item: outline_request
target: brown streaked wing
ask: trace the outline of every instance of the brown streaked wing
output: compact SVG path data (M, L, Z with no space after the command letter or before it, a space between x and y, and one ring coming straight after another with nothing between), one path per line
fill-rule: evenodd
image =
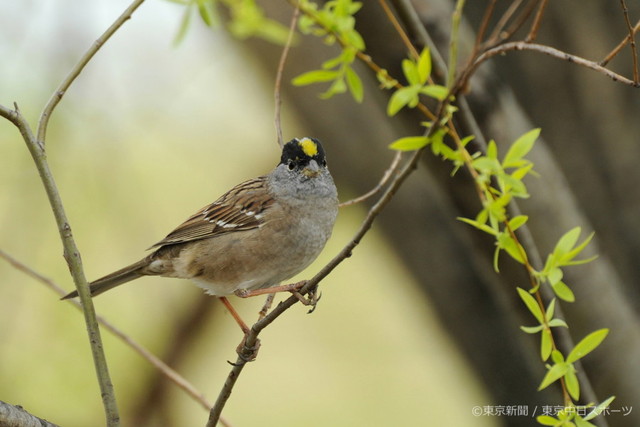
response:
M213 203L204 207L171 232L161 241L153 245L150 249L161 246L188 242L217 236L228 232L253 229L259 227L263 222L262 213L274 203L266 189L266 177L262 176L243 182L230 190Z

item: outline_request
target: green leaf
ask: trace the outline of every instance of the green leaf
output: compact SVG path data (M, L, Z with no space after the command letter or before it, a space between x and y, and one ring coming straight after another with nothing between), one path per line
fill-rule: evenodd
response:
M527 198L529 197L525 184L520 180L514 178L510 175L500 173L500 180L501 186L505 192L510 191L514 197ZM497 160L495 161L499 164Z
M192 6L187 6L184 11L178 31L173 41L173 45L177 45L182 42L182 41L186 35L188 29L190 25L192 13Z
M521 180L531 171L533 167L533 163L528 163L528 164L513 171L510 175L513 178L517 180Z
M581 228L579 227L575 227L563 235L556 244L553 253L558 259L562 256L568 253L575 245L580 234Z
M569 369L569 365L566 363L559 363L552 366L547 372L543 380L538 388L538 392L539 391L547 387L551 384L564 376Z
M412 151L417 150L425 146L430 142L426 136L413 136L411 137L405 137L398 139L389 145L389 148L396 150L403 151Z
M583 417L583 420L587 421L592 419L596 417L597 416L609 406L616 397L612 396L607 399L601 403L596 406L590 413Z
M578 380L575 372L575 368L572 366L564 376L565 384L569 393L574 400L578 400L580 396L580 388Z
M362 82L360 78L354 70L349 66L345 66L345 76L347 84L349 90L356 102L361 103L363 99L363 89Z
M198 0L197 3L199 13L203 21L208 27L212 27L215 21L215 10L212 1L208 0Z
M531 326L533 327L525 326L520 326L520 329L524 332L530 334L534 334L539 332L543 330L544 326L543 325L539 325L537 326Z
M387 113L389 116L393 116L399 112L402 108L408 104L410 104L413 100L417 100L418 92L420 88L415 86L409 86L396 90L391 97L388 104L387 109Z
M325 61L321 64L322 69L329 70L334 68L345 62L342 54L335 57Z
M486 156L489 158L493 159L497 159L497 153L498 153L497 149L497 145L494 140L490 140L487 147L487 152Z
M514 231L516 230L526 223L528 219L528 216L524 215L518 215L509 220L509 226L513 232Z
M474 220L467 218L462 217L458 217L457 219L470 225L493 236L497 235L498 232L489 226L476 220Z
M309 71L297 76L292 80L292 84L296 86L302 86L311 84L315 83L331 81L336 79L339 75L339 71L329 70L312 70L314 71Z
M320 94L320 99L326 99L330 98L336 94L338 94L346 92L347 88L344 78L336 78L330 86L326 91Z
M536 417L536 420L539 424L547 426L554 426L558 425L559 421L557 419L547 415L540 415Z
M572 350L567 357L567 362L572 363L582 358L599 346L608 334L609 330L605 328L593 332L588 335L579 342Z
M578 260L564 261L564 265L571 266L580 265L588 263L598 258L598 254L593 256L585 259Z
M564 358L561 352L557 350L553 350L551 354L552 362L553 360L554 364L561 364L565 362Z
M498 243L500 248L505 250L512 258L522 264L525 264L526 255L522 255L524 254L522 246L508 234L505 232L503 232L498 235Z
M354 48L358 51L364 51L366 46L364 40L360 34L356 31L352 29L346 35L346 41Z
M556 299L554 297L549 304L546 310L545 317L546 321L549 322L553 317L554 312L555 308Z
M431 73L432 66L430 53L429 48L425 47L422 51L418 60L417 67L419 78L420 84L424 85L428 80Z
M517 290L520 297L523 301L529 310L534 316L538 321L538 322L542 324L544 320L544 316L538 303L534 297L530 293L523 289L518 287Z
M567 302L575 302L575 296L571 289L562 281L559 281L553 284L552 283L552 288L557 297Z
M557 318L553 319L551 319L548 323L549 327L564 327L568 328L568 326L567 324L564 320Z
M382 88L386 89L390 89L394 87L399 82L391 77L386 69L382 69L376 73L376 77Z
M595 233L592 232L584 241L574 248L570 250L561 258L561 262L573 265L582 264L591 261L597 257L592 257L587 260L582 260L569 263L574 258L589 244L593 237Z
M442 101L446 99L449 93L449 91L447 87L435 84L431 85L428 85L421 88L420 93L440 101Z
M500 170L500 166L498 161L487 156L482 156L472 161L472 166L477 170L481 172L486 172L494 174Z
M401 64L403 72L407 81L411 85L421 85L419 74L417 67L415 63L409 59L404 59Z
M543 329L541 335L541 343L540 352L542 361L546 361L551 354L552 350L552 339L551 332L547 329Z
M547 273L547 279L552 286L563 279L563 272L560 268L556 268L549 269L551 270Z
M504 168L515 167L521 166L519 162L532 148L536 139L537 139L540 133L540 129L538 128L530 131L519 137L511 146L507 152L503 161L502 164Z

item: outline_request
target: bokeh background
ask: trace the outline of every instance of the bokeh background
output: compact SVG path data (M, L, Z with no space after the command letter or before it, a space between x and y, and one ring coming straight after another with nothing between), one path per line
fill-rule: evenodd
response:
M321 426L388 425L481 426L530 426L531 416L472 416L474 406L517 405L532 411L561 402L557 388L535 391L544 373L535 339L520 332L519 325L533 323L513 289L528 284L520 267L503 257L500 276L491 271L493 243L454 218L475 215L479 207L469 178L462 172L451 178L449 165L427 154L352 256L322 283L323 298L316 312L308 316L304 307L294 307L264 332L259 359L245 369L223 414L235 425ZM144 250L195 211L241 180L270 171L279 158L273 122L273 77L281 48L262 40L237 41L220 26L209 30L195 16L183 41L175 46L184 8L170 2L151 0L143 5L87 66L54 113L48 133L48 153L90 280L140 258ZM638 319L640 268L639 148L638 91L610 81L600 74L533 53L508 54L480 67L466 97L479 126L473 130L460 123L461 132L496 140L501 151L521 133L540 126L543 135L530 155L540 176L526 181L532 197L520 203L542 258L564 232L575 226L597 233L585 256L599 254L597 262L565 271L565 280L576 293L577 303L560 305L575 342L597 328L612 328L606 342L582 364L600 401L615 393L615 409L638 407L640 380L640 326ZM104 420L82 317L43 286L0 261L0 399L66 426L100 425ZM318 87L293 88L290 79L338 53L314 38L300 38L287 63L283 88L284 138L309 134L323 140L343 201L373 187L393 156L386 146L396 138L420 132L420 117L410 110L389 121L384 113L389 94L378 90L375 78L361 68L366 100L359 106L348 95L320 101ZM212 401L218 394L241 334L221 305L192 285L175 280L145 278L96 298L97 311L179 371ZM82 54L127 5L124 1L31 0L0 5L0 103L9 107L15 100L32 124L58 84ZM33 164L16 129L3 119L0 123L0 248L70 290L71 284L53 218ZM107 333L103 336L125 425L171 426L203 425L208 413L160 377L145 361ZM537 40L596 61L602 58L627 34L619 3L599 1L568 8L565 2L549 2ZM372 56L395 76L406 51L376 2L367 2L358 15L358 27ZM446 52L451 6L450 0L417 0L412 2L434 43ZM310 277L350 239L369 205L342 208L334 234L321 258L299 277ZM467 53L487 2L467 2L461 36L461 58ZM287 2L262 2L269 16L286 24L292 12ZM610 426L640 425L640 410L606 418ZM263 300L233 301L247 319L255 318ZM630 77L630 53L624 50L610 67ZM640 4L627 1L633 23L640 17ZM496 17L512 2L497 1Z
M279 160L273 121L273 82L222 28L210 30L195 19L182 43L174 44L184 8L166 1L150 1L105 45L69 91L51 119L47 152L90 280L142 257L145 249L202 206L242 180L268 172ZM235 425L327 426L411 424L415 419L448 420L458 425L469 417L471 406L489 404L480 385L441 329L427 301L420 297L410 275L378 231L371 231L349 261L323 282L321 303L311 316L304 307L295 307L264 332L259 359L246 368L223 415ZM47 288L0 261L0 399L64 426L100 425L104 420L82 315ZM95 300L98 312L160 357L173 353L177 331L187 348L175 367L213 402L223 382L242 334L221 305L187 282L157 278L140 280ZM15 100L32 125L54 89L84 51L128 4L123 1L61 1L4 2L0 7L0 103L10 107ZM16 129L5 120L0 121L0 248L70 291L73 286L64 261L56 226L31 158ZM124 425L204 425L208 414L198 404L169 384L165 397L150 396L157 374L146 362L107 332L102 332ZM310 277L350 239L364 214L364 207L343 208L334 235L320 259L299 278ZM233 301L247 319L255 319L264 299ZM290 113L283 118L285 138L308 134ZM184 329L184 319L200 306L207 305L197 325ZM343 199L355 194L348 182L337 182ZM328 143L329 161L340 155L340 144ZM370 170L372 186L384 169ZM478 425L492 425L489 419L477 419Z

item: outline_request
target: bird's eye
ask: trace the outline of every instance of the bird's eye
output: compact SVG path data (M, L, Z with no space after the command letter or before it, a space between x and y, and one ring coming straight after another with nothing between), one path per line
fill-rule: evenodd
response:
M327 166L327 161L323 159L322 162L322 166L325 167Z
M294 170L295 166L296 166L294 161L292 160L291 159L288 163L288 169L290 170Z

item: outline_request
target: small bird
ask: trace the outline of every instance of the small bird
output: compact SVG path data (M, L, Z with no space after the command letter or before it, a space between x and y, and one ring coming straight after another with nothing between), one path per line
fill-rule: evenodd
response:
M305 137L292 139L284 145L280 162L269 174L248 180L234 187L210 205L204 207L149 249L156 249L141 260L90 283L91 296L95 296L122 284L144 276L157 276L190 279L209 294L220 297L246 334L248 329L231 306L225 296L273 287L301 272L317 258L331 235L338 211L337 190L327 166L324 149L318 139ZM61 298L66 299L78 296L77 290Z

